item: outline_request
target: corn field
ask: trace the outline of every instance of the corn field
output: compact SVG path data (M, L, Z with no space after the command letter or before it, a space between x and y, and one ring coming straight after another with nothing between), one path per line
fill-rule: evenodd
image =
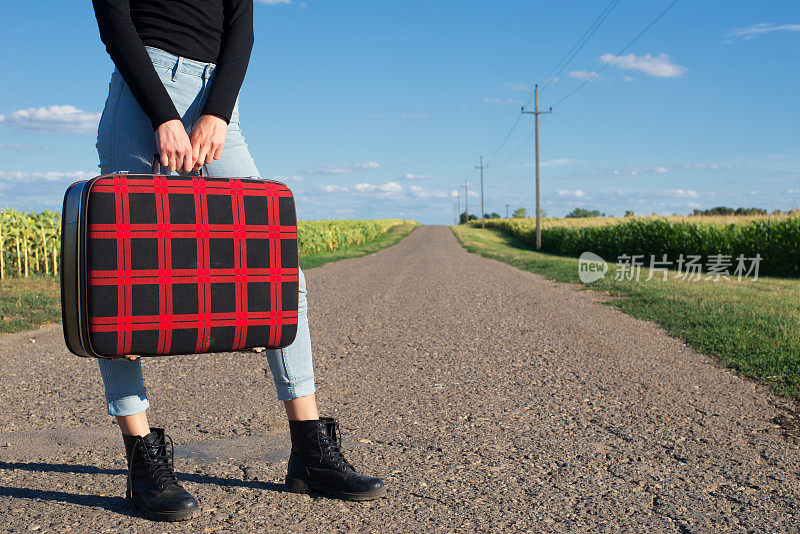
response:
M12 209L5 209L0 212L0 279L11 277L28 277L32 275L57 275L59 269L61 217L60 212L47 210L41 213L27 213ZM404 223L403 219L353 220L302 221L298 223L299 250L302 256L360 245L377 237L393 226Z
M712 216L542 219L542 251L569 256L578 256L587 250L610 260L625 255L660 256L664 254L673 259L681 255L699 255L705 257L718 254L736 257L741 254L749 258L761 255L760 272L765 275L800 277L800 217L796 215L766 216ZM499 229L528 243L535 243L535 218L519 219L498 219L486 220L486 227ZM472 226L479 225L480 221L472 221Z
M35 274L58 274L60 243L61 213L48 210L38 214L21 212L14 209L0 210L0 279L11 276L26 277Z
M298 238L300 255L302 256L346 248L363 244L379 236L393 226L405 223L403 219L380 219L378 220L336 220L304 221L298 222Z

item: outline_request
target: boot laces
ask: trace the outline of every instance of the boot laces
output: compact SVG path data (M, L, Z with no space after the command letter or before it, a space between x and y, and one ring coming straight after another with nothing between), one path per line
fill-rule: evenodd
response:
M343 471L349 470L355 471L351 464L346 460L342 452L341 447L342 443L338 420L320 427L318 431L318 443L321 457L329 460L338 470Z
M141 448L144 455L147 459L146 465L154 480L157 486L162 489L170 485L179 485L176 475L174 473L174 465L173 461L174 453L174 446L172 438L165 434L165 440L148 447L143 440L137 440L134 449L134 453L137 447ZM167 448L166 440L169 440L169 451Z

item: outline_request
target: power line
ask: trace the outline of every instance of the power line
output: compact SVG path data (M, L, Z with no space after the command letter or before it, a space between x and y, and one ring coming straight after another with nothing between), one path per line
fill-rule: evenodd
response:
M552 83L554 77L558 75L572 60L588 41L614 9L620 0L611 0L587 29L584 33L559 61L555 63L550 70L541 81L546 81L545 85L542 90ZM500 144L497 149L488 156L487 161L492 161L498 154L506 144L520 122L521 115L517 115L516 119ZM554 76L549 75L560 65L562 66ZM530 98L525 106L532 104ZM568 57L569 58L565 63L564 60Z
M539 83L545 82L541 91L544 91L575 57L585 45L614 9L620 0L611 0L601 12L595 20L573 46L550 70ZM531 104L529 100L527 105ZM558 68L557 72L553 73Z
M496 156L506 143L520 121L521 115L517 115L517 118L500 145L487 159L487 161L491 161Z
M501 163L495 165L495 167L505 166L507 164L516 157L519 153L527 144L531 140L535 133L535 130L532 130L531 132L524 140L509 158L508 158Z
M585 35L589 34L585 41L583 35L575 44L583 42L575 53L580 50L608 16L612 10L616 7L618 0L612 0L590 26L584 34ZM679 0L674 0L638 34L621 49L616 54L617 57L626 51L659 21ZM492 162L506 144L520 122L521 115L517 115L516 119L499 146L486 160ZM553 106L554 107L562 103L589 83L593 78L589 78L580 84L566 95L556 102ZM533 136L535 132L532 132L515 151L512 155L500 164L495 164L495 166L504 166L516 156ZM616 60L616 58L595 71L599 74ZM572 59L574 55L563 65L561 71ZM532 99L529 99L525 106L530 105ZM568 51L564 57L566 57L572 52ZM557 66L561 61L556 63Z
M605 64L595 72L598 74L614 63L618 57L626 51L664 16L679 0L674 0L637 35L621 49L615 55L614 59ZM593 78L589 77L566 95L555 103L553 107L557 106L566 100L590 82Z

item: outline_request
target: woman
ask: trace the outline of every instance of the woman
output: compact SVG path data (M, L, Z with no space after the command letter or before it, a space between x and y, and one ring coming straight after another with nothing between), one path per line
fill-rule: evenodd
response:
M238 94L246 73L253 41L252 0L92 0L101 38L116 67L98 130L97 148L102 172L150 173L152 154L157 154L163 168L184 173L196 171L206 164L210 177L260 176L239 128ZM284 402L291 433L291 451L286 481L287 489L294 492L322 491L338 498L361 500L377 498L386 493L382 480L357 474L341 453L337 421L318 416L307 314L305 280L301 270L299 277L299 319L297 339L286 349L266 351L279 399ZM172 465L172 452L163 429L150 428L145 410L149 407L139 359L135 355L125 359L99 360L109 414L116 417L122 431L129 469L126 497L150 518L170 521L183 520L200 515L199 503L177 482Z

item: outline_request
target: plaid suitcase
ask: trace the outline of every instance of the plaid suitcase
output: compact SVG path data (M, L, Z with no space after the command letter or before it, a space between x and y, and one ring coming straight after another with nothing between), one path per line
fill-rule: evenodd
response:
M283 183L258 179L160 175L155 163L153 175L109 174L73 184L65 193L62 224L61 290L64 337L70 351L80 356L110 358L133 354L146 356L231 351L253 347L281 348L291 344L296 335L298 296L298 251L295 206L291 192Z

